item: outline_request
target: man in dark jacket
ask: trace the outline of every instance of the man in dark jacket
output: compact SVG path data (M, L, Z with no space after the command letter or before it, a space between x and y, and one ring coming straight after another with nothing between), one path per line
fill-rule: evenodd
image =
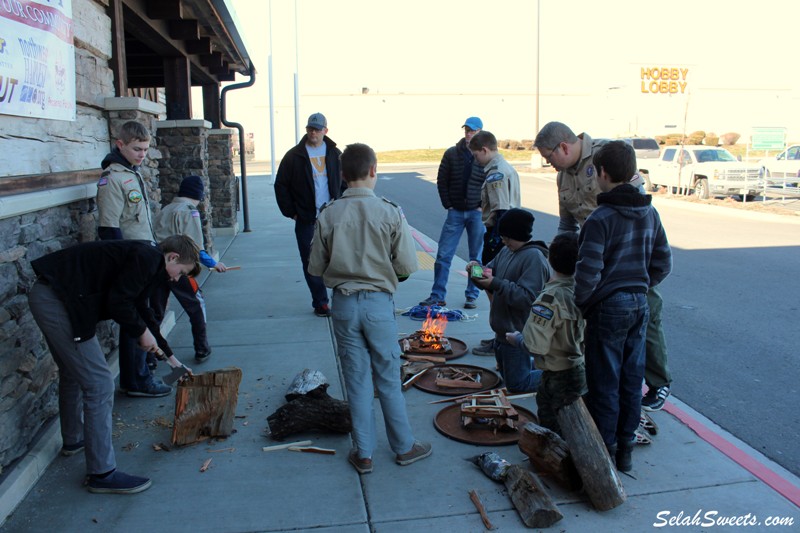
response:
M199 271L198 248L188 236L171 236L157 247L148 241L134 240L116 240L88 242L57 251L32 261L31 265L38 278L28 295L30 310L44 337L59 370L59 407L64 456L85 451L89 491L95 493L136 493L147 489L151 483L149 479L117 471L112 439L112 414L114 395L114 378L96 336L96 324L102 320L113 319L138 338L138 347L147 352L164 351L172 367L181 366L159 331L159 319L149 305L151 295L170 280Z
M446 150L439 166L437 178L437 185L441 202L447 213L438 244L438 249L434 267L434 281L430 296L419 304L446 306L445 302L450 266L462 233L466 228L468 240L468 248L470 260L477 261L482 254L484 227L481 217L481 188L486 176L482 168L475 163L473 155L468 146L471 138L484 127L479 117L469 117L464 124L464 137L455 145ZM464 308L471 309L475 308L479 290L468 277Z
M308 273L309 257L316 219L321 207L328 202L340 197L343 189L339 159L341 152L327 135L327 119L320 113L314 113L309 118L306 128L306 133L299 143L285 154L278 168L275 184L275 192L278 205L282 214L295 221L295 233L302 264L304 276L311 293L314 312L317 316L326 317L330 315L328 292L322 278Z

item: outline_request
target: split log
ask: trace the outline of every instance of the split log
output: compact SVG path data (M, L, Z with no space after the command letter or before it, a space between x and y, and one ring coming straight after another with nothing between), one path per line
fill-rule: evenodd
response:
M519 465L512 465L507 471L504 483L513 503L525 525L531 528L546 528L561 520L563 516L556 506L540 481L535 474Z
M582 482L573 462L566 442L557 433L529 421L523 426L518 443L520 450L529 457L533 469L540 474L550 476L569 491L576 491L581 488Z
M601 511L610 510L622 504L627 498L619 476L596 426L582 399L578 397L576 401L559 409L557 415L558 422L567 444L574 464L583 481L583 487L594 507Z
M348 403L331 397L327 394L328 382L320 372L306 369L294 378L286 395L287 402L267 418L272 439L281 440L293 434L314 430L320 430L346 434L352 430L352 420Z
M177 385L175 413L171 443L177 445L184 445L215 437L228 437L232 432L238 397L238 390L242 376L242 369L231 367L200 374L196 374L190 379Z

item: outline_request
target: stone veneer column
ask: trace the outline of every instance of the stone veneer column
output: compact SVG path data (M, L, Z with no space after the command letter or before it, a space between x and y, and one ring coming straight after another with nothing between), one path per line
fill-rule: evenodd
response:
M211 200L214 210L213 228L216 233L233 234L238 233L238 226L237 213L239 206L238 181L235 175L232 156L231 144L233 129L211 129L208 136L208 171L211 187Z
M178 192L182 178L191 175L197 175L203 179L206 196L197 207L201 213L205 243L197 243L211 255L214 255L212 230L214 213L211 200L213 192L208 175L208 140L211 123L204 120L169 120L157 122L157 146L162 155L159 165L162 199L162 205L169 204Z

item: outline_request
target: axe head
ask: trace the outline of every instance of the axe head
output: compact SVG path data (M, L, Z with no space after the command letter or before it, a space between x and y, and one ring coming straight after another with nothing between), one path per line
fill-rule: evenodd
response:
M164 383L171 386L174 383L182 378L188 378L192 376L190 370L184 365L180 365L172 368L170 372L162 378Z

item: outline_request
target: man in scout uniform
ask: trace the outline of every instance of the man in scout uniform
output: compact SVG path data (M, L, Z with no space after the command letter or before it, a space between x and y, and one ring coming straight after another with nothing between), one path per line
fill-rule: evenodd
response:
M360 475L372 472L376 438L374 403L375 389L379 397L388 439L397 464L405 466L427 457L432 453L431 444L416 441L411 428L399 378L399 350L393 296L398 284L418 269L415 244L401 208L387 200L376 197L373 191L377 180L377 159L373 150L365 144L351 144L341 155L342 176L347 183L347 188L340 199L333 201L321 210L315 227L308 268L310 274L322 277L327 287L333 289L331 315L350 406L353 427L352 434L356 445L347 458Z
M558 232L577 232L597 205L596 196L600 192L597 182L597 173L592 161L594 155L607 141L594 140L586 133L577 135L565 124L553 121L546 124L536 136L534 144L542 156L558 171L557 180L559 200L559 221ZM651 287L647 292L647 299L650 312L646 336L646 359L645 382L649 388L642 401L643 409L649 411L661 410L670 393L671 375L668 368L668 355L662 321L663 300L659 288ZM644 192L640 182L642 178L636 173L631 179L632 184Z
M224 263L215 261L204 249L203 232L200 213L197 207L204 197L204 183L200 176L192 175L183 179L176 197L160 211L155 220L155 235L159 243L171 235L187 235L200 249L199 255L201 264L218 272L225 272L227 269ZM206 308L202 293L195 277L182 276L176 281L170 282L169 288L186 312L191 324L196 362L202 362L210 357L211 351L207 338L206 323ZM168 293L161 295L162 299L159 303L161 310L165 309Z
M543 371L537 394L537 413L540 425L560 434L560 429L556 415L558 409L573 402L587 392L584 359L581 347L583 339L585 324L582 314L574 302L574 274L578 251L577 234L566 233L556 236L550 244L548 260L554 273L532 306L530 314L522 332L513 332L506 335L509 343L523 347L533 354L536 368Z
M503 247L500 236L497 232L498 222L500 218L507 210L521 207L519 178L516 171L504 158L498 150L496 137L490 132L483 130L474 135L470 141L469 147L478 164L484 167L486 178L481 190L482 221L486 228L482 258L482 263L486 266Z
M99 216L98 237L103 240L144 240L155 244L149 204L145 184L138 170L145 158L150 145L150 134L143 124L130 120L121 126L114 148L104 159L101 164L103 171L98 182L97 204ZM133 397L159 397L168 395L171 391L170 387L152 377L147 362L147 354L136 346L135 337L121 324L119 342L120 390Z

